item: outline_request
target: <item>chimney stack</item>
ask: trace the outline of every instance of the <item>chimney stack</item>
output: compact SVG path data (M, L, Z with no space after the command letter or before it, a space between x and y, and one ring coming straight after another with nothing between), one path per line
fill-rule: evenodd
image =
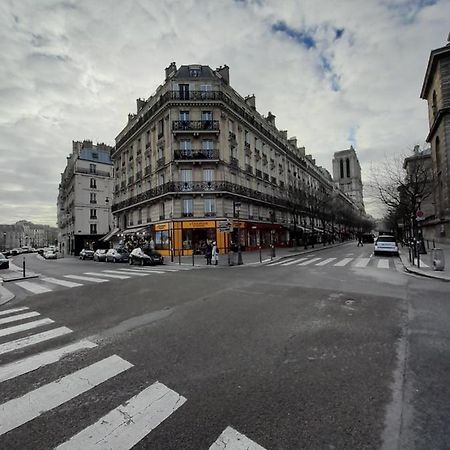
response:
M271 124L271 125L275 127L275 120L276 116L274 115L269 111L267 117L266 116L266 121Z
M225 65L223 66L221 66L216 69L216 72L220 75L227 85L229 85L230 81L229 68L229 66Z
M288 131L286 130L280 130L280 133L283 138L283 139L287 140L288 138Z
M146 102L144 99L138 98L137 100L136 98L137 106L137 112L138 112L145 106Z
M289 144L296 148L297 148L297 138L294 136L288 139Z
M165 70L166 81L171 77L174 75L177 70L176 63L174 62L172 62Z
M246 96L244 100L245 100L246 104L252 108L254 110L256 110L256 102L255 95L254 94Z

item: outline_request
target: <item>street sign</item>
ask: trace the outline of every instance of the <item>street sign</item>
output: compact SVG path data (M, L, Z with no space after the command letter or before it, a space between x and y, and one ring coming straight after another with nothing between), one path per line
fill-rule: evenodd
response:
M227 220L218 221L218 230L222 232L231 232L232 230L232 226L231 221L227 219Z
M424 212L420 210L419 209L416 213L416 220L419 221L424 220L425 218Z

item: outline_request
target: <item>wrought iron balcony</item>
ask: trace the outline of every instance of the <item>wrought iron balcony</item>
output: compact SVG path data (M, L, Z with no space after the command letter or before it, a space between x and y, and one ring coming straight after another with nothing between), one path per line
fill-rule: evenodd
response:
M137 172L136 175L136 181L138 181L142 179L142 172Z
M276 177L273 177L272 175L271 179L271 183L276 185L277 183Z
M151 173L151 166L146 166L144 169L144 177L149 176Z
M162 168L165 164L166 161L164 156L160 158L157 161L157 169L158 169Z
M128 185L130 185L134 183L134 176L130 176L129 178L128 176Z
M245 166L245 172L248 174L253 175L253 167L251 165L247 164Z
M256 177L263 179L262 178L262 174L261 170L257 169L256 170Z
M174 100L194 101L211 100L221 100L221 92L219 91L173 91L169 94L171 94L171 99Z
M219 160L219 153L218 149L174 149L174 160Z
M239 163L238 159L234 157L230 157L230 162L229 164L231 168L233 168L238 169L239 167Z
M98 176L110 177L111 176L109 171L96 170L94 171L90 169L78 167L75 170L76 173L80 173Z
M269 175L266 173L263 174L263 178L265 181L269 181Z
M176 120L173 123L172 128L174 132L186 131L191 132L219 132L219 120Z
M204 215L206 217L214 217L216 216L216 212L205 212Z

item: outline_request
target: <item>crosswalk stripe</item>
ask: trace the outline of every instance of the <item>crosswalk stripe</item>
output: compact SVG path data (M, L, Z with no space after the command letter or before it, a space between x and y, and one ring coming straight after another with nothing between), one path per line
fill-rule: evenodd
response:
M123 404L111 411L92 425L86 428L58 447L59 450L76 450L81 449L85 450L98 449L129 449L135 445L172 414L176 410L186 402L186 398L166 387L163 383L156 382Z
M50 292L53 290L50 288L48 288L38 284L38 283L26 281L22 281L24 282L18 282L15 284L26 290L35 294L46 293L46 292Z
M287 262L297 260L294 258L287 258L289 259L284 259L280 261L274 262L276 263L272 263L269 265L273 266L280 265Z
M56 381L43 386L28 393L20 397L6 402L0 405L0 435L6 434L5 433L22 425L48 411L76 397L111 378L125 371L134 365L116 355L114 355L87 367L79 370Z
M385 259L379 259L378 262L377 266L378 268L389 269L389 260Z
M253 441L229 426L222 432L222 433L219 437L209 448L209 450L225 450L223 449L232 450L265 450L263 447Z
M80 350L94 348L98 345L88 340L82 340L57 349L44 352L10 363L0 367L0 382L2 382L30 372L38 369L44 366L57 362L65 356Z
M341 267L345 266L346 265L354 259L352 258L343 258L343 259L334 264L334 266Z
M5 336L23 331L28 330L49 324L54 323L54 321L48 318L44 318L46 319L42 319L35 321L6 328L0 329L0 337Z
M70 288L83 286L83 284L64 280L57 279L49 277L44 277L46 278L41 278L43 281L54 284L59 285Z
M4 343L5 344L0 344L0 355L14 351L18 349L33 345L51 339L67 334L71 333L73 331L66 327L61 327L54 329L40 333L18 339Z
M94 276L99 275L103 277L107 277L117 279L128 279L131 277L124 274L118 275L110 273L108 272L110 271L102 271L102 273L100 274L93 272L85 272L86 275L92 275Z
M355 263L354 266L359 268L366 267L368 264L370 260L370 258L358 258Z
M11 314L13 313L22 311L30 309L27 307L20 307L18 308L13 308L1 311L0 312L0 316Z
M129 278L134 274L130 273L130 274L125 273L121 270L103 270L102 273L104 272L114 274L123 276L127 276Z
M337 259L338 258L333 257L332 258L328 258L314 265L319 266L323 266Z
M122 268L124 269L119 269L120 271L124 271L120 273L129 273L133 275L142 276L147 276L147 273L145 273L142 271L135 269L130 269Z
M98 278L93 277L89 277L76 275L63 275L67 278L79 280L89 281L97 283L107 282L111 280Z
M317 261L318 261L322 258L317 257L315 258L313 258L302 262L296 265L299 266L305 266Z
M296 259L292 261L286 262L280 265L283 266L287 266L295 264L302 261L306 260L308 258L299 258L301 259Z
M140 269L136 269L143 272L150 273L165 273L165 271L164 269L159 267L157 268L153 266L154 267L141 267Z
M33 312L29 312L17 315L7 317L0 319L0 325L13 322L38 316L40 315L40 313L35 311L31 311Z

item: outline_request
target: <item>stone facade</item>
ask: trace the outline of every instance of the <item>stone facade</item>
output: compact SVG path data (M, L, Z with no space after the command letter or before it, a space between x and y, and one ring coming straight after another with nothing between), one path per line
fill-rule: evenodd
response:
M363 186L361 176L361 169L360 164L353 146L348 149L334 153L333 166L333 178L335 182L341 190L357 204L360 211L364 214L365 210L363 198Z
M428 101L429 133L426 140L430 143L434 178L434 201L435 207L433 224L434 230L432 237L441 242L450 243L450 116L450 45L433 50L430 55L420 97Z
M55 227L51 227L48 225L35 224L24 220L16 222L15 224L0 224L0 250L11 250L15 248L20 248L25 246L35 248L47 247L47 246L56 244L58 235L58 231Z

